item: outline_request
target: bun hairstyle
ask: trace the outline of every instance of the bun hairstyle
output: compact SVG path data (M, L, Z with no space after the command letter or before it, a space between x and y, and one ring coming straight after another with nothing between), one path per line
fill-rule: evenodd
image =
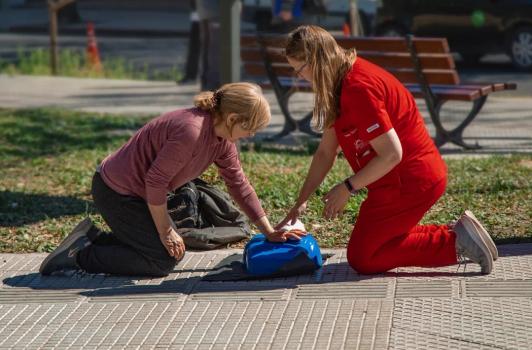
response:
M257 84L239 82L226 84L215 91L204 91L195 96L194 101L194 105L200 109L209 112L215 119L215 124L226 122L229 114L237 114L238 116L232 124L228 125L231 132L234 126L238 123L246 130L255 132L266 127L270 120L270 107L262 92L261 88Z
M195 106L205 111L214 112L220 106L222 93L219 89L215 91L204 91L196 95L194 102Z

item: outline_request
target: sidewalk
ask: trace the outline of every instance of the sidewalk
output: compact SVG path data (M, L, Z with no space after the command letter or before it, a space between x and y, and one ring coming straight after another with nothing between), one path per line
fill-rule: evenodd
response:
M0 271L2 278L0 289L0 348L63 349L284 349L320 350L389 349L399 350L430 349L532 349L532 244L500 246L500 256L490 276L479 275L477 266L471 263L457 273L457 266L436 269L400 268L384 275L364 276L356 274L346 263L345 250L329 250L335 254L315 275L257 281L225 282L207 282L200 279L224 257L239 251L227 250L188 253L172 274L166 278L144 279L95 275L75 275L71 277L43 277L36 271L45 254L0 254Z
M154 116L170 110L192 106L194 95L200 90L198 85L186 85L178 86L173 82L165 82L67 78L61 77L17 76L11 77L0 74L0 108L19 108L56 107L93 112L126 114L131 116L146 115ZM532 98L499 96L493 94L488 100L482 111L465 131L465 141L472 143L478 142L484 148L473 152L465 152L457 147L447 144L440 150L445 154L487 154L532 153ZM264 91L272 109L272 120L267 129L257 135L257 140L276 134L281 131L284 120L272 91ZM459 122L454 116L458 114L463 116L471 104L463 102L454 102L444 106L442 110L442 121L448 125ZM295 115L303 116L312 107L312 94L295 94L290 105ZM293 145L304 144L307 139L304 135L295 134L282 139L280 143ZM433 128L422 100L417 100L429 131L433 134Z

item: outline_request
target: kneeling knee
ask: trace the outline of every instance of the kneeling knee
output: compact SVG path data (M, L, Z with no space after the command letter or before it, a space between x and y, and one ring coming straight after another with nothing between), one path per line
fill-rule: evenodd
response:
M375 274L385 272L378 269L375 264L373 264L370 257L365 256L362 254L348 254L347 259L350 266L360 274L368 275L371 274Z
M172 256L171 258L155 262L153 272L153 276L158 277L164 277L169 275L174 269L177 264L178 260L177 262Z

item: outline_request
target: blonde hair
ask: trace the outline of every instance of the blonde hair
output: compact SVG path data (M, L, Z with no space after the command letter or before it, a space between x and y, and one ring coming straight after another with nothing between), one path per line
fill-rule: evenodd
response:
M356 59L356 53L355 49L346 50L340 47L332 35L320 27L311 25L302 25L289 33L285 51L286 56L298 61L305 62L309 66L312 73L312 87L315 97L312 122L316 129L323 130L332 126L339 113L339 102L343 78L349 70Z
M255 84L239 82L226 84L222 86L216 91L204 91L195 96L194 101L194 105L199 108L212 114L215 119L215 124L226 121L229 114L236 113L238 116L229 127L231 134L235 125L240 122L242 128L249 131L255 132L266 127L270 121L270 107L259 86Z

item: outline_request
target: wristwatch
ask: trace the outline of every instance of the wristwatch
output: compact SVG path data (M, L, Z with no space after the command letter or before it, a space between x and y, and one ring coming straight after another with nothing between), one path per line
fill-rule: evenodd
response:
M344 183L351 195L352 196L357 195L355 194L359 191L358 190L354 188L349 180L349 178L346 178L344 181Z

